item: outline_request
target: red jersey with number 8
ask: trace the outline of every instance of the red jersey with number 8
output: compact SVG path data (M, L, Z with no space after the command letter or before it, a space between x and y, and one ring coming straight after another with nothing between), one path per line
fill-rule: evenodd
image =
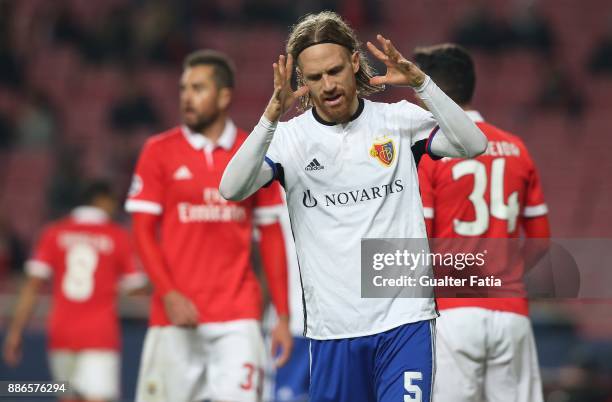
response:
M419 182L425 218L432 220L430 238L518 238L522 219L546 215L548 211L545 203L538 172L523 142L519 138L483 121L478 112L468 112L488 139L489 143L485 153L474 159L443 158L439 161L433 161L428 155L424 155L419 165ZM527 300L518 299L438 299L439 308L475 306L527 314Z
M51 224L42 232L33 255L26 265L28 275L44 278L53 277L51 309L49 319L49 345L51 349L79 350L86 349L119 349L119 327L116 305L117 292L120 285L128 288L142 286L145 280L143 275L136 269L129 236L126 230L109 220L103 211L92 207L78 207L69 217Z

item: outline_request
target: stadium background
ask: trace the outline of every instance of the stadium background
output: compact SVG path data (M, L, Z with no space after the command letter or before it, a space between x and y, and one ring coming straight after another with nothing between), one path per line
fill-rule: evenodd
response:
M231 115L239 126L250 129L258 119L271 93L271 64L283 48L289 26L303 13L328 9L337 10L350 21L362 41L372 40L377 32L385 33L408 58L414 47L455 40L466 45L474 53L478 77L474 106L491 122L523 137L540 169L549 208L553 237L612 238L611 126L612 96L612 2L605 0L501 0L491 1L429 0L217 0L213 1L75 0L0 0L0 336L10 317L10 309L19 284L23 259L44 222L68 212L84 179L98 177L110 178L120 193L125 194L140 146L148 136L178 123L178 83L183 55L196 48L214 48L230 54L237 66L237 83ZM583 301L541 301L531 304L547 401L612 401L612 317L609 302ZM142 297L121 300L124 336L123 395L126 402L133 396L142 339L146 325L147 299ZM15 370L0 364L0 380L48 379L44 346L44 313L49 304L43 301L27 336L24 362ZM391 89L376 98L394 102L411 91ZM612 268L609 261L602 261L602 270Z

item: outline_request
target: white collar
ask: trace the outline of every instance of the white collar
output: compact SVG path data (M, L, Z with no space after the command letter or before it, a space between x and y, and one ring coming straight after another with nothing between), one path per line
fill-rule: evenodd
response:
M100 208L91 206L80 206L72 210L71 215L72 219L78 222L83 223L89 223L98 224L103 223L109 220L108 214Z
M470 118L472 121L477 122L484 122L484 118L482 116L478 111L474 110L469 110L465 112Z
M191 131L188 127L184 125L181 127L184 136L192 147L197 150L201 150L207 147L211 147L218 146L226 150L230 150L233 146L237 135L237 128L231 119L227 119L223 131L216 144L202 134Z

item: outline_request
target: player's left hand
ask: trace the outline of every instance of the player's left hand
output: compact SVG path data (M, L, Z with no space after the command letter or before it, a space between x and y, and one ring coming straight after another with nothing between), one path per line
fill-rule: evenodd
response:
M275 367L282 367L288 360L292 351L293 345L293 338L289 329L289 324L288 317L279 317L279 321L271 333L271 350L273 358L275 358Z
M6 364L11 367L15 367L20 363L22 354L22 338L20 333L9 332L5 339L3 346L3 357Z
M374 44L368 41L367 46L370 51L374 56L385 64L387 68L385 76L375 76L370 79L370 84L375 85L386 85L405 86L418 87L424 82L426 75L413 63L404 58L394 46L391 41L378 34L377 39L381 45L383 50L379 50Z

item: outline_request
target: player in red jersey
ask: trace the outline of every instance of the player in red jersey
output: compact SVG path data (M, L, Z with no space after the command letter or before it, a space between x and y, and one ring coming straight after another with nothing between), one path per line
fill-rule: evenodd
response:
M52 376L55 381L68 381L71 395L61 401L111 401L119 398L119 364L120 332L116 306L117 289L132 291L145 285L146 277L136 269L128 232L110 220L118 204L109 185L103 182L92 182L84 193L84 205L76 208L69 216L51 224L42 232L32 257L26 264L27 280L21 291L13 319L4 342L4 359L8 365L17 365L21 358L22 335L36 304L38 293L45 280L53 277L52 302L48 325L49 359Z
M481 115L470 107L475 84L475 73L472 60L466 50L457 45L445 44L415 50L415 61L453 100L464 108L487 137L489 144L485 153L473 159L464 160L447 158L435 162L425 154L419 164L419 180L429 238L519 238L521 227L526 238L546 238L550 237L546 206L537 170L523 142L519 138L484 121ZM442 314L437 322L437 367L433 398L438 402L499 401L536 402L543 400L536 350L528 315L528 303L526 298L439 298L437 302ZM533 248L528 252L534 259L545 250L545 244L543 249Z
M261 252L272 300L281 317L273 332L273 350L281 349L277 364L282 365L289 357L292 341L288 326L287 273L282 231L277 221L282 203L280 188L272 185L241 202L228 202L219 195L218 187L224 168L248 135L227 117L234 84L233 69L228 59L220 53L207 50L193 53L186 58L180 84L180 101L183 124L151 138L144 146L136 170L126 207L133 215L134 230L139 253L155 287L151 310L150 325L145 341L136 402L160 401L187 402L204 400L241 402L259 400L265 354L260 325L262 302L259 286L250 262L253 224L259 226Z

